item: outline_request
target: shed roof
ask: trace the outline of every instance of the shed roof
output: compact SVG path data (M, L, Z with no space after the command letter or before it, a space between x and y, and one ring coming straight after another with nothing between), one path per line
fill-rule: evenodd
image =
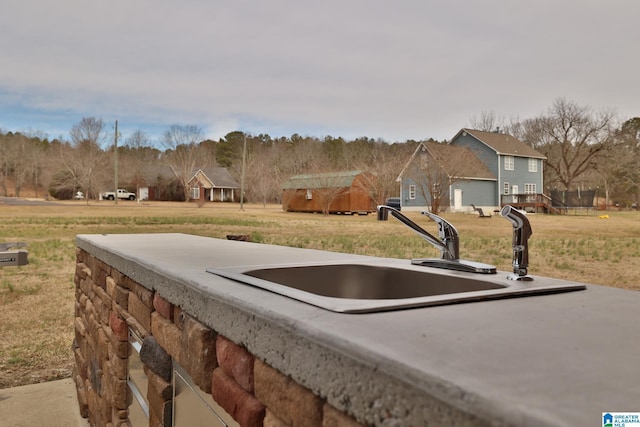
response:
M509 155L521 157L526 157L542 159L546 159L545 156L533 148L514 137L507 134L496 132L488 132L465 128L462 128L452 140L454 140L461 134L465 132L472 136L492 149L497 153L503 155Z
M301 174L290 177L283 185L283 189L303 189L326 188L346 188L351 187L355 178L364 172L360 170L355 171L337 172L332 172L312 174Z

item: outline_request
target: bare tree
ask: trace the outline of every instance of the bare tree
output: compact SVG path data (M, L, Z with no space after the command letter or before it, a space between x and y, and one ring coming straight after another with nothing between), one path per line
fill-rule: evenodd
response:
M127 139L122 151L127 155L122 156L122 164L127 172L125 179L136 186L136 194L140 195L140 186L144 181L149 168L157 159L159 153L157 149L150 147L150 142L149 138L145 132L138 129L133 132Z
M30 159L28 166L27 175L34 189L35 197L38 197L38 188L44 184L48 184L49 175L48 167L50 163L49 161L48 150L50 146L47 135L40 131L29 131L28 136L30 143L29 155Z
M405 169L401 172L401 176L409 178L415 183L416 187L426 202L431 213L438 214L450 205L450 196L449 192L452 185L469 177L478 176L484 167L469 148L448 145L432 142L420 144L414 152Z
M60 145L59 155L67 176L72 180L74 187L83 189L88 204L89 198L97 196L96 188L105 181L108 168L104 167L105 154L100 145L107 139L105 125L101 118L89 117L83 119L71 129L70 133L73 152L68 151L64 145Z
M325 172L311 175L313 183L313 197L318 198L323 215L329 215L331 210L331 206L336 199L345 192L345 187L342 183L344 180L342 174L335 172Z
M75 145L90 144L101 148L101 144L107 139L106 130L104 122L101 118L91 117L85 117L87 118L82 118L80 122L72 127L70 134L72 141Z
M416 151L416 156L412 159L406 172L406 176L412 179L416 186L416 190L419 191L424 199L428 204L430 212L437 214L440 212L443 205L448 205L448 190L450 183L450 178L443 164L438 161L438 156L433 153L439 153L439 147L432 143L429 150L427 144L421 144Z
M9 156L12 165L15 190L15 196L19 198L22 187L28 179L29 173L31 171L30 164L33 158L31 155L34 147L30 140L24 135L20 134L15 134L12 140Z
M280 155L280 151L278 146L274 144L269 146L262 145L257 147L247 156L246 173L248 193L252 195L254 199L262 201L264 208L268 202L275 199L280 195L282 178L276 160Z
M11 133L6 135L0 135L0 164L3 194L8 195L8 187L7 182L11 179L16 197L20 197L23 186L28 183L33 183L37 195L38 182L33 177L37 178L43 157L46 142L36 137L29 137L28 135L20 133Z
M190 190L189 183L195 172L199 169L205 168L211 161L210 154L204 145L200 144L203 140L203 134L201 129L195 125L172 125L163 135L162 142L166 150L166 154L165 159L173 171L180 185L184 192L185 201L190 201Z
M12 176L14 167L14 159L15 157L13 153L14 147L13 134L9 133L10 134L0 135L0 172L2 187L2 194L5 196L9 196L9 180Z
M288 176L317 171L321 171L328 167L329 162L322 150L320 143L312 138L304 138L294 133L291 138L284 155L279 160L279 164L281 168Z
M615 138L617 143L614 150L609 150L604 160L608 166L600 168L600 172L601 180L604 184L606 200L607 205L609 205L609 197L612 193L616 200L626 205L634 203L638 203L640 195L640 172L637 165L640 164L640 117L636 117L625 121L621 127L616 133Z
M549 184L554 181L562 185L567 190L571 189L576 180L590 170L597 168L600 159L614 144L613 132L615 127L616 115L611 111L594 112L590 107L582 107L563 98L559 98L554 103L547 114L524 122L523 140L547 156L546 169L554 175L547 176L550 180Z
M371 172L371 174L366 174L362 176L367 182L371 198L378 204L383 204L388 197L392 197L398 195L400 187L399 174L411 156L411 153L415 150L416 144L412 143L394 144L390 145L384 142L378 141L376 142L369 142L366 151L363 147L355 152L349 152L348 156L350 167L355 170L361 170ZM352 150L351 144L347 144L347 148Z
M478 130L488 132L492 132L500 128L501 125L503 125L503 120L497 118L494 111L482 111L479 117L473 116L470 119L470 128Z
M58 166L58 162L55 149L54 149L52 144L41 145L35 154L35 158L33 178L34 186L36 188L43 188L43 197L48 197L48 189L55 171ZM38 195L36 192L36 198Z
M482 111L479 117L473 115L470 120L470 127L473 129L489 132L495 132L512 135L518 139L522 140L522 122L516 117L497 116L494 111Z

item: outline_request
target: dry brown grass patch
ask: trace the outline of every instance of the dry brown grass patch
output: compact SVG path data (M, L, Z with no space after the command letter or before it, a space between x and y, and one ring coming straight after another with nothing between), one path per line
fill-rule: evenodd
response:
M192 203L91 202L73 201L54 206L10 206L0 204L0 241L22 241L28 244L30 265L0 268L0 373L0 388L67 377L71 374L74 300L75 238L76 234L178 232L220 238L230 234L249 234L255 242L397 258L437 256L437 252L410 230L392 218L386 223L376 221L375 215L355 216L285 213L277 206L246 205L242 212L237 204L206 204L201 207ZM609 286L640 290L640 272L632 266L640 265L640 212L609 212L609 220L602 220L593 211L590 215L570 216L529 215L534 233L531 239L530 271L533 275L562 278ZM511 270L511 225L501 218L481 219L472 214L444 214L461 233L461 254L463 258L496 264L500 270ZM417 213L407 214L435 234L435 225Z

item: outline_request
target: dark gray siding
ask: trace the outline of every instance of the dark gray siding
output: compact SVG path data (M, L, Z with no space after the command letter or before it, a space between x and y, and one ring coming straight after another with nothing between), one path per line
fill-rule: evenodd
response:
M460 137L451 142L452 145L462 146L467 147L473 151L477 156L495 176L498 176L498 157L495 151L469 134L465 135L461 133Z
M463 201L464 205L469 205L470 203L484 205L500 205L500 195L504 193L504 187L505 183L509 183L509 195L513 185L518 185L518 193L522 194L525 192L526 184L535 184L537 193L543 193L543 163L541 159L536 159L537 165L537 172L529 172L528 165L529 157L514 157L514 170L505 170L504 165L504 155L499 156L494 150L472 136L464 133L452 142L453 145L464 146L469 148L475 152L478 157L497 178L498 182L492 182L494 189L490 199L483 199L483 201L471 202ZM488 193L484 193L488 197Z
M494 206L493 202L498 196L496 192L496 181L489 181L471 180L469 181L459 181L452 184L451 196L452 200L451 203L453 207L453 199L454 189L462 189L462 205L463 209L473 204L477 206Z
M500 182L500 190L503 195L504 182L508 182L511 189L513 185L518 185L518 193L521 194L525 193L526 184L535 184L537 193L543 193L542 172L542 161L539 159L535 159L537 166L537 172L529 172L529 158L521 157L514 157L514 170L504 170L504 156L500 156L500 164L501 168L499 176Z
M401 194L401 207L425 207L430 205L430 200L428 193L426 199L424 195L425 192L421 190L421 186L418 182L417 184L413 179L407 178L402 181ZM409 187L412 185L416 185L415 198L413 199L409 199L410 191Z

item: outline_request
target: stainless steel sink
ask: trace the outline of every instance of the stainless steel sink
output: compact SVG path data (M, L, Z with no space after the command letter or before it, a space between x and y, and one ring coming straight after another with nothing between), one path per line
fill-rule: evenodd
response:
M544 278L526 282L507 280L507 273L489 276L470 273L444 270L376 260L371 262L252 266L246 266L206 269L210 273L267 290L332 311L348 313L362 313L438 305L550 293L564 292L585 289L585 284Z

